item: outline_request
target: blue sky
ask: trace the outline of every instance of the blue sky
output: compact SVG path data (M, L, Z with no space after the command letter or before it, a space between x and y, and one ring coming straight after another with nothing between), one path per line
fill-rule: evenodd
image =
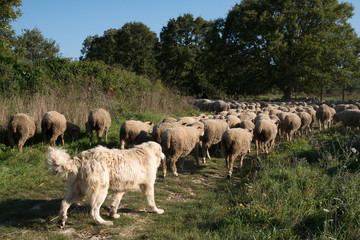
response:
M166 26L169 19L177 17L186 13L190 13L195 17L200 16L206 20L213 20L219 18L225 18L228 12L239 0L130 0L60 0L23 0L21 9L23 16L14 21L12 25L17 34L21 34L21 29L32 29L36 27L40 29L45 38L52 39L56 41L60 46L60 52L62 56L72 58L79 58L83 42L87 36L102 35L104 31L111 28L120 29L125 23L135 21L144 23L153 31L159 34L163 26ZM355 8L354 15L350 22L360 36L360 0L347 0L346 2L352 3Z

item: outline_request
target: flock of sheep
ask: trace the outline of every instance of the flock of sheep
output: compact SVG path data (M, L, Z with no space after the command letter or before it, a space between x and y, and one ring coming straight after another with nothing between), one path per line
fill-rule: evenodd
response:
M328 128L331 123L341 122L348 127L360 127L360 103L351 101L347 102L335 102L319 103L300 101L302 102L275 102L271 103L261 102L247 102L200 99L192 103L201 110L215 113L211 115L202 114L192 117L184 117L177 119L170 117L155 125L151 122L144 122L132 120L125 121L120 127L120 148L124 149L126 144L133 146L151 140L161 144L162 150L166 157L162 162L163 174L165 178L167 171L166 160L174 175L178 176L176 164L180 158L179 167L183 171L183 158L192 152L198 166L200 154L204 164L210 158L209 149L214 145L220 150L226 162L229 179L232 174L234 161L239 155L241 168L245 154L250 151L251 143L255 143L256 155L261 151L269 153L275 144L275 140L281 136L287 141L291 141L295 133L301 135L306 134L313 129L314 123L319 122L319 129ZM81 127L66 121L65 116L55 111L51 111L44 114L41 124L42 135L44 143L55 144L56 139L60 136L64 145L64 132L68 133L74 140L78 139ZM18 147L21 152L26 140L34 136L36 129L34 119L25 114L14 114L8 124L8 132L10 144L13 150L15 143L14 137L19 136ZM105 110L101 108L90 111L86 125L86 131L89 135L92 143L93 131L97 132L98 141L100 144L104 132L107 143L107 134L111 124L110 114ZM47 143L47 135L51 136Z

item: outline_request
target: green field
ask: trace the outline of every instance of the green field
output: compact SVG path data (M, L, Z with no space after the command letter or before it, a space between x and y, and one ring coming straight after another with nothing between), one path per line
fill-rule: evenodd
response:
M127 193L120 205L119 211L121 218L114 220L114 226L103 226L96 224L89 214L90 206L85 200L69 209L69 217L63 230L59 229L56 224L60 203L66 194L66 181L57 176L50 175L45 158L47 147L37 138L33 147L26 146L23 153L13 152L4 144L0 144L0 239L188 239L360 239L359 208L360 202L359 149L360 145L357 129L346 133L342 126L336 126L324 132L313 131L308 137L302 139L298 138L292 142L280 142L278 138L276 148L267 156L262 155L257 159L254 150L245 157L243 170L236 168L231 182L226 179L227 172L224 160L221 156L213 152L213 159L197 168L191 155L185 159L185 171L175 178L170 172L166 178L161 178L160 168L155 186L155 199L158 206L166 211L162 216L146 212L146 201L140 192ZM87 135L83 133L80 140L71 144L68 138L65 147L71 155L91 147ZM113 119L109 139L108 147L119 147L118 134L121 122ZM108 220L109 199L101 207L101 215ZM161 116L133 114L142 120L161 119Z

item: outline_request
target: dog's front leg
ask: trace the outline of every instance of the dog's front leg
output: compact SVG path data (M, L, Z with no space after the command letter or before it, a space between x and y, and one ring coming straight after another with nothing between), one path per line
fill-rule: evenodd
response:
M140 186L140 188L145 196L149 207L150 212L154 212L158 214L163 214L164 212L164 210L160 209L157 208L155 203L154 196L154 189L153 185L146 185L144 184Z
M125 193L126 192L114 192L112 196L110 211L110 217L114 218L115 219L119 218L120 216L117 212L119 206L122 198Z

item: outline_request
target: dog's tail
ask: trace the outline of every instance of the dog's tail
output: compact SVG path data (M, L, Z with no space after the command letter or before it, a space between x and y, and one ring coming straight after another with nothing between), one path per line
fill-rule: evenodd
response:
M79 166L78 162L79 159L76 157L73 159L70 158L69 154L66 153L66 150L62 149L57 149L50 147L49 147L47 155L47 164L50 166L52 175L53 174L59 174L64 177L67 178L68 174L70 174L77 175L78 171L78 166Z

